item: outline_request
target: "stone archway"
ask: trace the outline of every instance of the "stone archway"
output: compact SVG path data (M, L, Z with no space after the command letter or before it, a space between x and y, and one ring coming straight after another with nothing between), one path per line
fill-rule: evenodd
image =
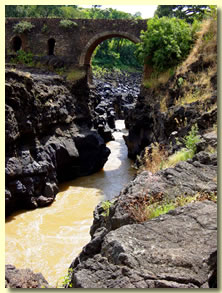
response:
M90 66L91 57L96 47L102 42L107 39L116 37L125 38L133 42L133 43L137 43L141 40L137 37L130 34L126 32L116 31L106 31L95 35L94 37L89 40L85 47L80 56L79 63L80 66L86 66L84 67Z
M22 48L22 40L19 36L15 36L14 38L13 36L12 43L12 47L13 51L17 52L18 51Z
M116 31L106 31L95 35L94 37L89 40L85 47L80 56L79 63L80 67L84 67L86 70L87 78L89 83L93 82L92 81L91 62L91 58L94 51L97 46L102 42L107 39L118 37L127 39L133 42L133 43L137 43L141 41L140 40L139 38L126 32Z

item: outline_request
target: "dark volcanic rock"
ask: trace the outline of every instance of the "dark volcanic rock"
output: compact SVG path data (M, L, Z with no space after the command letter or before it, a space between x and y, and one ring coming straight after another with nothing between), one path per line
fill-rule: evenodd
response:
M99 251L79 263L75 268L72 278L72 285L76 288L203 288L216 287L217 281L216 274L217 260L216 262L217 244L217 207L215 203L208 201L204 201L191 204L174 210L164 215L141 224L126 225L108 233L101 242Z
M157 142L163 145L169 146L170 142L174 144L175 138L172 141L172 133L177 132L176 136L180 140L187 135L193 125L197 124L200 134L202 134L208 129L212 127L217 121L217 109L215 109L200 113L197 103L180 106L171 107L169 111L165 113L159 111L158 104L148 103L143 97L139 97L137 103L134 108L127 112L125 123L129 131L128 136L124 137L128 150L128 156L134 160L138 154L139 155L144 148L154 142ZM178 147L174 145L176 151Z
M162 215L157 218L140 223L140 219L135 217L132 208L141 202L144 206L145 202L152 198L159 200L175 199L177 197L185 197L199 193L207 195L212 193L217 194L217 158L216 153L213 154L201 151L188 161L178 163L175 167L162 170L154 174L146 171L142 172L121 191L120 195L115 198L110 206L108 215L104 217L104 209L102 204L98 205L94 212L94 220L90 230L91 240L83 249L79 255L72 263L70 267L75 269L72 275L72 287L91 288L211 288L217 286L217 204L206 200L189 204L171 211L167 215ZM205 136L208 140L215 143L215 138L212 133Z
M5 288L49 288L48 282L45 279L41 273L34 273L29 269L16 269L16 267L12 265L6 265L5 268Z
M74 84L68 84L59 76L54 74L32 69L28 70L6 69L6 122L5 126L6 148L6 216L16 209L25 208L34 208L48 205L53 201L58 190L58 181L70 180L78 176L88 175L101 169L105 163L110 152L106 146L104 140L100 137L96 131L91 131L92 122L88 107L88 98L89 90L85 80L81 80Z
M104 218L103 214L104 210L99 204L94 211L94 220L90 232L91 236L93 237L102 229L106 229L106 233L111 230L116 229L124 225L137 222L130 208L133 205L139 202L147 201L151 198L168 199L173 200L177 197L195 195L193 194L202 193L208 194L213 193L217 193L217 158L216 154L211 154L204 152L200 152L194 156L192 160L178 163L175 167L162 170L154 174L150 172L145 171L141 173L123 189L118 197L116 197L114 202L110 209L109 216Z
M115 119L125 119L128 111L134 108L138 96L141 78L141 74L135 73L130 74L123 71L120 75L116 74L109 74L105 75L99 79L94 78L94 86L91 86L90 92L89 105L93 119L92 119L94 128L98 130L99 134L103 137L106 143L107 142L114 139L112 133L115 129Z

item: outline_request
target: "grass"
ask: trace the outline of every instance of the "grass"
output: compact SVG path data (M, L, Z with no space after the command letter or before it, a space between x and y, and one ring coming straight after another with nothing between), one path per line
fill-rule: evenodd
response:
M216 21L212 19L208 19L203 22L199 31L197 34L197 39L194 46L186 60L175 69L175 78L173 82L168 87L176 90L180 89L180 97L173 101L175 105L183 105L188 104L199 101L203 105L206 100L211 97L215 89L214 89L212 85L211 78L216 75L217 71L217 25ZM161 85L161 81L158 81L158 78L149 81L145 81L145 86L151 88L155 88L159 95L160 103L160 108L161 112L167 112L166 102L169 97L166 91L161 91L161 87L157 87ZM192 66L195 62L199 63L199 67L197 72L192 72Z
M199 101L203 102L210 98L212 94L212 89L211 78L216 74L217 68L214 66L210 66L209 68L203 71L201 71L197 73L190 73L188 79L184 81L181 87L185 89L185 93L184 95L179 97L179 99L175 101L175 105L182 105L189 104L194 102Z
M75 81L80 79L84 77L86 73L84 72L86 71L78 69L74 69L69 71L68 72L66 75L66 79L69 81Z
M185 161L193 157L194 153L191 149L183 148L179 151L168 157L166 151L162 148L161 150L158 144L157 144L153 147L152 148L152 152L148 152L148 148L145 148L145 153L142 159L138 158L140 162L142 164L138 171L139 174L142 171L147 170L153 174L160 170L162 170L170 167L174 167L177 163L181 161Z
M151 148L149 150L146 146L144 154L142 160L139 156L138 159L141 164L141 167L139 168L138 173L139 173L144 170L148 170L150 172L155 173L160 170L175 166L178 162L183 161L185 161L192 158L194 155L196 151L196 144L200 141L200 137L198 134L198 128L196 124L191 127L191 129L186 137L185 136L182 140L185 147L180 150L172 155L170 156L169 157L163 146L161 146L157 143L155 144L151 144Z
M159 73L157 72L152 73L150 78L143 81L143 85L147 88L155 89L161 85L166 84L169 79L175 72L176 71L172 68L171 68L167 70L167 71Z
M181 65L181 66L177 68L176 74L183 74L188 71L188 66L198 60L200 55L204 56L203 57L203 61L205 62L209 62L211 60L214 64L216 59L215 57L216 53L215 49L217 41L216 39L217 31L217 25L215 20L209 19L202 23L200 31L197 33L198 35L196 43L188 57ZM210 40L209 35L213 37Z
M163 163L166 159L167 158L167 154L165 150L158 144L151 144L151 150L150 152L148 148L145 148L145 151L143 159L144 163L142 168L146 170L148 170L153 173L155 173L160 170Z
M215 202L217 202L217 194L215 193L201 193L199 192L194 195L190 196L186 196L182 195L178 197L177 197L173 200L169 200L167 199L158 201L158 199L153 200L155 199L151 198L148 203L147 200L142 201L138 201L138 203L134 203L134 205L130 205L129 210L129 212L134 219L138 222L144 222L151 219L155 218L163 214L165 214L172 210L176 209L175 208L187 205L187 204L199 201L208 200Z
M177 163L181 161L185 161L192 158L194 156L194 152L191 150L184 148L174 154L168 157L168 159L162 164L161 169L165 169L170 167L174 167Z
M66 68L62 67L63 68L59 68L54 71L59 75L63 76L69 81L76 81L82 78L86 75L85 71L77 68L67 70Z

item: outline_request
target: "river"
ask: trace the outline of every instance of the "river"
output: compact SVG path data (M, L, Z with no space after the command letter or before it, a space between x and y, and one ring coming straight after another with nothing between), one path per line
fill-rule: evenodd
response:
M89 176L81 177L66 183L60 185L60 192L57 194L56 199L50 206L29 211L20 211L13 214L7 218L5 232L6 244L6 264L12 264L19 268L29 268L36 272L41 272L49 283L53 286L56 286L58 282L67 272L69 266L73 260L90 240L89 230L93 220L93 211L95 207L100 201L110 199L118 195L120 191L133 177L135 173L131 166L132 162L127 157L127 148L122 137L125 131L123 120L116 120L116 127L119 131L114 132L115 141L111 141L106 145L110 148L111 152L108 160L101 171Z

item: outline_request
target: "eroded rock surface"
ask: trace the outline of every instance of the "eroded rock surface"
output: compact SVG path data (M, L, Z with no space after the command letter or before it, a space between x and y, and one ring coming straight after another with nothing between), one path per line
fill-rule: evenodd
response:
M84 288L203 288L216 287L216 269L217 263L216 259L217 251L217 205L213 202L205 201L190 204L172 211L159 217L140 224L135 224L125 225L113 231L110 231L102 240L99 251L95 254L87 257L77 264L71 264L74 268L74 272L72 276L72 283L73 287Z
M6 265L5 268L5 288L49 288L48 282L45 279L41 273L34 273L29 269L17 269L15 266L11 265Z
M131 209L135 204L140 203L148 202L150 198L165 199L173 200L177 197L186 196L190 196L198 193L204 193L208 194L213 193L217 194L217 157L216 153L212 154L202 151L194 155L193 159L184 162L180 162L173 168L168 168L153 174L147 171L142 172L121 191L119 196L114 199L114 203L110 206L109 216L104 219L103 214L104 211L101 205L97 206L94 212L94 220L91 229L91 236L94 236L101 229L105 229L106 232L120 227L120 226L136 222L134 215Z
M105 163L110 152L103 140L96 131L90 130L92 125L91 118L88 107L88 95L89 91L85 80L81 80L75 84L69 84L65 82L63 78L55 74L35 69L22 69L6 68L6 122L5 126L6 140L6 215L10 214L13 210L24 208L29 209L48 205L53 201L58 190L58 182L72 179L78 176L88 175L101 169Z

